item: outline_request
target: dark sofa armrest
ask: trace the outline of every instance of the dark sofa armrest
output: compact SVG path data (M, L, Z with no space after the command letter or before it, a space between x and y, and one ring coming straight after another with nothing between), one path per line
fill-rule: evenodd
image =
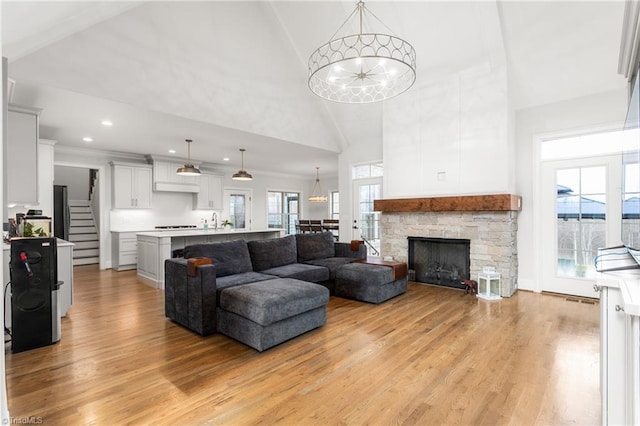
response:
M214 265L210 264L198 266L196 270L196 276L187 276L187 259L165 259L165 316L174 321L202 335L207 335L216 332L216 273Z
M365 244L359 244L357 252L351 249L351 243L338 242L334 243L335 247L335 257L349 257L357 259L364 260L367 258L367 250Z

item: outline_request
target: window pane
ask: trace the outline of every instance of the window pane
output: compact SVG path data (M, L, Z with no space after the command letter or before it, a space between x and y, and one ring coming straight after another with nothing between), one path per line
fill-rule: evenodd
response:
M597 167L581 168L581 185L580 192L583 194L602 194L606 193L606 169L603 165L602 167Z
M590 277L594 275L593 259L597 253L597 248L606 246L606 167L601 166L560 170L556 172L557 194L556 212L557 216L557 272L559 276L578 277Z
M339 219L339 192L333 191L335 192L331 192L331 219Z
M383 168L382 164L372 164L371 166L370 177L378 177L383 176Z
M291 234L295 233L295 224L299 217L299 204L300 194L295 192L288 192L268 191L268 214L267 221L269 228L280 228L284 229L286 234Z
M358 179L372 177L378 177L383 176L383 167L382 163L377 163L375 164L369 164L363 165L353 166L352 171L352 179Z
M245 218L245 196L238 194L230 194L230 215L232 224L232 228L241 229L246 227Z

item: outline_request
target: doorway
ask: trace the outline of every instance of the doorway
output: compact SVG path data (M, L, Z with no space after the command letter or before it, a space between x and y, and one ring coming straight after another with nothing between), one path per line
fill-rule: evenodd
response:
M74 265L98 263L100 269L107 269L106 256L110 249L110 238L108 238L109 226L104 207L105 203L104 198L106 193L105 180L105 165L97 165L61 162L54 162L54 185L61 186L66 186L69 192L67 196L70 206L70 226L74 228L69 235L69 240L74 243ZM82 206L74 206L74 202L81 201ZM79 174L83 178L78 178Z
M608 155L591 158L571 159L543 162L542 167L541 197L542 205L541 229L542 247L541 265L542 271L541 290L551 292L586 297L598 297L593 290L596 274L593 260L597 254L597 248L620 244L621 216L621 192L620 188L622 161L620 155Z
M374 199L382 199L382 177L373 177L369 178L357 179L353 181L353 199L354 203L353 208L354 216L353 225L353 240L364 240L368 251L368 256L380 256L380 247L381 243L380 232L380 226L381 212L374 212Z
M230 221L232 229L247 230L251 230L251 211L252 191L243 189L224 189L224 195L223 208L228 217L226 219Z

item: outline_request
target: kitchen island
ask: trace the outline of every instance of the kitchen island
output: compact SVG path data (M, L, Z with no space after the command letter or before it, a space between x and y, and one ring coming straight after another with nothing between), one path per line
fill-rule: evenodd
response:
M154 231L137 233L137 274L141 279L155 288L164 289L164 266L165 260L171 258L179 250L189 245L242 239L247 241L274 238L280 237L285 230L276 228L263 230L210 230L199 229Z

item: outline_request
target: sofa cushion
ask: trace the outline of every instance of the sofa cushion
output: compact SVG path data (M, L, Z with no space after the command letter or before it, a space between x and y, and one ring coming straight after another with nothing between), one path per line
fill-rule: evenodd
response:
M206 257L211 259L216 269L216 277L220 277L252 271L252 265L246 240L237 240L235 241L222 242L203 244L191 245L184 248L184 258L201 257Z
M290 264L297 262L296 241L294 235L289 235L284 237L271 239L250 241L248 243L248 247L252 264L255 271L263 271L268 269Z
M309 260L303 263L306 264L324 267L329 270L329 279L334 280L336 276L336 272L338 268L344 265L348 264L358 259L350 257L331 257L328 258Z
M311 310L326 305L329 300L329 292L325 287L311 283L293 279L274 279L228 288L222 291L220 298L220 308L241 316L261 325L265 326L276 322Z
M296 234L297 258L297 262L304 262L308 260L335 257L335 240L334 235L330 232L323 232L321 233L314 233Z
M262 273L254 272L244 272L246 273L241 273L218 278L216 280L216 288L219 290L233 286L268 280L276 278L276 276Z
M329 280L330 275L329 268L312 265L298 263L294 263L260 271L263 273L277 276L283 278L292 278L300 280L307 281L314 283L318 283Z
M278 277L270 275L251 271L253 272L248 272L230 275L224 277L216 278L216 305L219 305L219 302L222 290L235 286L240 285L274 279Z

